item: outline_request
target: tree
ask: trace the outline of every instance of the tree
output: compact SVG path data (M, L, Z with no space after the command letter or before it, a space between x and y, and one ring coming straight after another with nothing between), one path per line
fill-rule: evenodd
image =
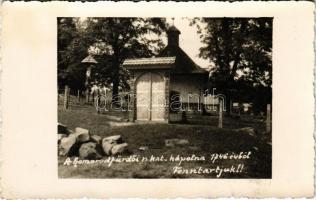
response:
M84 89L84 87L86 68L82 65L81 61L87 56L87 51L92 42L87 35L85 29L81 24L79 18L71 18L63 17L61 18L57 18L58 30L58 84L59 88L68 85L74 90L80 89Z
M210 61L213 66L210 79L210 87L216 88L218 92L223 93L226 97L228 112L230 115L230 103L232 99L237 100L249 100L253 101L255 96L261 96L266 94L266 91L271 91L272 77L272 18L196 18L191 21L191 25L196 25L202 42L206 45L201 47L199 56ZM271 102L271 98L260 104ZM263 90L257 88L267 88ZM257 92L263 92L258 94ZM263 105L257 105L260 107Z
M87 24L87 31L94 43L94 47L100 51L99 55L101 63L98 66L95 77L99 77L100 82L109 82L113 83L113 87L112 96L115 97L119 91L119 85L126 86L126 82L128 74L121 66L123 62L126 58L145 57L150 57L154 55L163 47L163 43L159 37L166 28L165 19L157 18L88 18Z

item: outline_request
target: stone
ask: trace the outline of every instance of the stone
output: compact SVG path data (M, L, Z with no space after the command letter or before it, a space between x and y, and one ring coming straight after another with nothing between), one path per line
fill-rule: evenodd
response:
M165 146L170 147L179 146L183 146L189 144L189 141L185 139L166 139L165 142Z
M81 134L89 134L89 130L79 127L76 127L75 130L76 133Z
M82 159L98 159L102 157L97 153L96 147L96 143L90 142L86 143L85 143L80 146L79 151L79 157Z
M119 144L123 143L122 137L119 135L114 135L112 136L111 136L103 138L102 142L103 141L109 141L111 143L116 142L114 143Z
M122 144L123 142L122 137L119 135L113 135L115 136L110 136L102 139L102 146L103 150L106 155L111 155L111 150L114 146L118 144Z
M251 136L255 136L256 133L254 128L250 127L243 127L245 128L241 128L237 129L238 131L247 133L247 134Z
M58 134L64 134L69 135L69 130L68 132L67 126L64 125L60 123L58 123Z
M93 135L90 136L91 141L95 142L96 143L100 144L102 140L102 137L98 135L93 134Z
M75 129L75 133L77 136L77 142L81 143L86 142L90 140L89 130L78 127Z
M149 149L149 147L147 146L142 146L138 148L140 149L139 150L145 151Z
M82 143L90 141L90 137L89 134L79 134L81 135L77 135L77 142Z
M123 144L118 144L112 147L111 151L112 155L116 155L126 153L124 152L128 152L127 151L128 144L126 143L121 143Z
M61 139L59 147L59 155L64 156L68 155L69 152L72 146L73 147L75 145L77 136L75 135L77 134L72 134L68 135L68 137L65 137Z
M115 143L111 143L108 141L102 141L102 146L103 150L106 155L111 155L111 149L117 144Z
M185 139L180 139L178 140L177 140L176 144L182 146L180 145L185 145L189 144L189 141Z
M58 144L60 144L62 138L64 138L68 136L65 134L58 134Z

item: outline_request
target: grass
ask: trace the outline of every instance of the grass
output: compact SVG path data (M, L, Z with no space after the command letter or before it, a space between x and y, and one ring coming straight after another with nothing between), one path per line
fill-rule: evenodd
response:
M104 115L96 113L92 106L76 105L72 105L69 110L58 109L58 121L66 125L71 129L78 127L86 128L93 134L97 134L101 136L121 135L124 141L128 143L131 154L139 156L140 158L153 156L160 157L162 154L167 161L160 162L118 163L113 163L111 167L103 164L99 164L81 165L77 167L63 165L66 157L59 157L59 177L64 178L215 178L217 174L181 174L173 173L173 168L179 163L168 161L171 155L175 156L178 155L185 157L194 155L199 156L204 156L207 161L182 162L181 166L184 168L193 168L202 167L207 168L219 166L224 167L229 167L235 164L244 164L244 168L242 173L223 173L220 178L271 178L271 145L266 143L270 142L271 134L265 134L260 127L265 126L260 120L250 119L242 121L242 126L252 126L259 130L257 136L251 136L245 133L233 130L235 124L240 125L237 120L229 119L225 119L224 128L220 129L214 126L189 124L190 125L178 124L135 124L131 126L125 126L111 127L109 124L110 120ZM233 160L217 160L214 165L209 159L212 153L232 153L247 152L251 151L250 159L237 161ZM173 139L171 138L187 139L190 144L185 146L165 147L165 139ZM126 113L121 113L117 112L108 114L125 117ZM145 151L138 150L140 146L147 146L149 149Z

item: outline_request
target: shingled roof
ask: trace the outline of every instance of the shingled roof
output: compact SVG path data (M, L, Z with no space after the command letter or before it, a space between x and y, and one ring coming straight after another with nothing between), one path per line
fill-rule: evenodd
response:
M166 65L172 64L174 66L170 67L171 73L176 74L208 74L208 71L202 68L198 65L183 51L179 45L179 36L181 33L175 26L171 26L167 31L168 39L168 45L159 53L157 57L153 58L132 59L128 59L124 61L123 65L130 69L144 69L148 68L149 69L155 67L152 65L157 65L156 69L157 68L168 68Z
M152 58L148 58L130 59L126 59L123 64L124 65L133 65L131 66L138 65L148 65L155 64L159 65L170 64L174 64L175 62L175 57L158 57L160 58L154 57L150 57Z
M151 58L130 59L126 59L123 63L123 67L124 66L129 69L168 69L174 67L175 62L176 58L174 57L162 57L156 58L158 57L153 57Z
M179 46L171 46L167 45L166 48L161 51L157 57L170 57L172 56L176 58L175 61L175 66L172 71L172 73L180 74L193 73L208 73L207 71L196 64Z

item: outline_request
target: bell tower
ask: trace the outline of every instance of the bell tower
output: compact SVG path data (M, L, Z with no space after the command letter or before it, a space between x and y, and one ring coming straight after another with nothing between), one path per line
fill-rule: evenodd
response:
M169 27L167 31L168 41L168 46L179 46L179 35L182 33L173 25Z

